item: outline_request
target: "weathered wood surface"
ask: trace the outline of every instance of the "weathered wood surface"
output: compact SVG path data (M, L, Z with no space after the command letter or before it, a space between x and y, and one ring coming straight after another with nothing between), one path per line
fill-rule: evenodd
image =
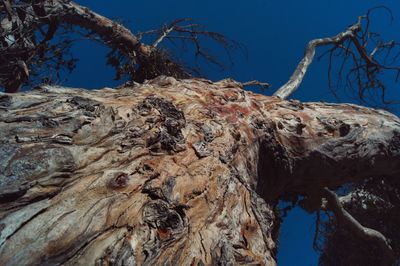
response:
M62 264L71 265L175 265L250 264L275 265L276 240L279 224L273 206L279 198L293 194L307 194L326 186L334 187L352 180L381 174L395 175L400 173L400 120L389 113L347 104L340 105L287 101L246 92L235 81L225 80L217 83L196 79L178 81L172 78L159 78L142 85L119 89L105 89L93 91L53 87L43 87L24 94L0 94L0 265Z

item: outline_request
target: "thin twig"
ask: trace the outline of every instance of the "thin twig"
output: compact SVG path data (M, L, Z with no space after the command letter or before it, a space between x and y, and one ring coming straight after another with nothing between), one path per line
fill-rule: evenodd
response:
M252 80L250 81L249 81L241 83L241 84L243 87L250 86L258 86L262 88L262 89L266 89L270 88L270 84L266 82L261 82L257 80Z

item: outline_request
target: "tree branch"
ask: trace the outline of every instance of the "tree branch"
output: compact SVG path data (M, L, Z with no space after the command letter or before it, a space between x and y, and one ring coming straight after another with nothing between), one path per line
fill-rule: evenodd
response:
M154 48L144 44L124 26L94 12L87 8L68 0L55 0L31 1L24 0L16 2L3 1L3 4L9 7L6 11L1 11L2 18L5 14L12 18L8 24L2 22L0 37L0 82L7 92L17 92L23 84L28 81L28 77L24 76L24 72L16 63L22 61L34 75L39 67L39 72L58 71L62 66L71 71L76 60L67 58L68 52L62 47L69 47L72 41L71 36L64 33L71 33L73 27L78 26L90 32L84 36L99 36L103 44L124 55L132 64L136 64L151 56ZM60 25L65 31L60 36L62 41L50 43Z
M364 17L360 16L358 19L357 23L349 27L346 31L342 32L337 35L333 37L320 39L315 39L309 42L305 50L305 53L303 58L300 62L292 75L287 83L280 87L274 94L274 96L278 96L280 98L285 99L295 92L300 85L309 67L313 60L315 53L317 47L326 45L335 44L339 44L348 39L355 37L356 33L361 30L361 22Z
M273 183L263 184L263 177L258 181L262 187L271 187L271 189L261 193L266 195L268 201L272 202L281 196L283 192L295 194L308 194L324 187L334 187L351 182L380 176L397 177L400 173L400 120L388 112L347 104L301 103L297 101L278 101L274 104L268 103L268 116L274 124L276 129L274 133L278 139L277 143L265 141L265 156L272 163L268 168L271 173L265 174L275 176ZM277 156L277 147L282 147L283 151ZM267 152L271 148L271 155Z
M328 206L334 213L338 221L338 223L344 226L361 238L367 241L375 242L387 256L386 258L391 261L395 260L392 248L389 243L389 241L383 234L378 231L364 226L357 221L350 213L345 210L340 201L336 193L325 187L324 190L324 195L328 201Z
M384 7L380 6L369 10L366 15L359 17L357 23L351 26L345 31L331 38L320 39L316 39L309 42L305 50L305 54L287 83L277 90L274 95L284 99L290 96L300 85L308 69L314 58L317 47L327 45L332 46L318 58L329 55L328 68L328 85L331 92L337 97L336 90L340 87L349 89L356 99L362 103L374 106L378 106L398 103L398 101L389 101L385 99L386 90L385 79L386 75L383 75L383 71L394 73L394 79L397 83L400 72L400 68L398 65L398 61L400 54L398 50L400 44L392 40L390 41L383 40L379 34L369 31L371 13L374 9L381 8L388 10ZM332 75L334 63L332 59L335 57L341 58L343 61L338 63L337 76L337 83L333 82ZM342 82L344 77L345 82Z
M111 20L85 7L71 1L47 1L48 12L52 12L52 9L59 9L58 13L63 14L60 19L73 25L77 25L98 34L105 42L110 47L118 49L123 53L129 56L132 56L137 53L147 56L151 51L151 47L143 44L139 40L131 31L122 25Z
M318 242L320 231L321 220L320 217L320 210L318 210L317 212L316 210L316 215L315 230L313 240L313 246L314 250L320 250L319 245L318 247Z
M34 1L22 0L18 2L12 2L10 13L13 19L19 23L2 23L1 28L8 26L9 30L0 33L0 80L7 92L14 92L19 90L27 78L15 78L23 75L15 63L18 60L24 61L29 69L33 67L48 67L48 62L55 58L50 66L54 63L59 74L60 65L69 69L69 64L74 65L73 60L64 60L65 53L59 48L63 42L51 43L57 28L67 29L67 33L71 34L77 26L87 31L83 36L90 39L100 40L102 44L112 49L107 55L107 63L116 69L116 80L128 75L131 80L138 82L143 82L161 75L171 76L177 78L186 78L197 72L195 68L191 69L176 61L167 50L159 48L160 43L165 40L182 42L183 47L187 42L193 45L196 58L202 58L224 69L224 64L203 47L203 40L214 41L223 46L229 58L231 49L241 48L239 44L218 33L205 30L202 25L191 23L191 19L178 19L160 29L134 35L131 31L122 25L94 12L90 9L68 0L50 0ZM158 34L151 46L141 42L142 34ZM1 45L7 42L9 35L19 37L8 42L18 43L12 48ZM60 39L67 43L72 39L71 35L65 34ZM1 16L8 16L6 11L1 10ZM36 42L36 36L40 37L41 41ZM31 47L27 47L26 43L31 43ZM10 4L9 0L3 3ZM48 27L47 32L43 29ZM40 68L41 72L46 71Z
M243 87L250 86L258 86L262 88L262 89L266 89L270 88L270 84L266 82L261 82L257 80L252 80L250 81L249 81L241 83L241 84Z

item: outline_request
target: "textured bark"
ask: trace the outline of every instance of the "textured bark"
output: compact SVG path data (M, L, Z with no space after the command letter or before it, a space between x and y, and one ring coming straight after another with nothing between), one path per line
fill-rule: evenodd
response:
M0 94L0 265L60 264L175 265L248 264L275 265L276 234L280 222L272 208L279 198L292 194L307 194L326 186L331 188L356 179L380 175L397 175L400 171L400 120L389 113L347 104L303 103L255 94L243 90L237 82L226 80L215 83L198 79L178 80L161 77L144 84L116 90L107 88L94 91L56 87L43 87L24 94Z

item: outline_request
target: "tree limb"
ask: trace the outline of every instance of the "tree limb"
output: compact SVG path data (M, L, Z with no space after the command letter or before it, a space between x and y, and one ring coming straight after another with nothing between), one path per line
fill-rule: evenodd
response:
M400 67L398 66L400 54L398 49L400 44L392 40L388 41L383 40L379 34L369 31L371 11L378 8L382 8L388 11L385 7L381 6L369 10L366 15L359 17L357 22L341 33L333 37L321 39L316 39L309 42L305 50L304 56L287 83L282 86L276 91L274 95L284 99L288 97L298 89L309 67L313 60L316 50L320 46L331 45L331 47L318 58L329 55L328 68L328 83L330 91L337 97L336 91L339 87L348 88L357 100L364 104L378 106L399 103L395 100L389 101L385 99L386 89L385 81L382 75L383 71L393 73L396 83L400 74ZM333 63L333 57L341 58L342 62L338 64L337 76L337 80L336 84L332 81Z
M243 87L250 86L258 86L262 88L262 89L266 89L270 88L270 84L266 82L261 82L257 80L253 80L249 81L241 83Z
M55 12L51 9L60 10L56 13L62 14L61 19L65 22L82 27L99 35L110 47L119 49L123 53L129 56L131 56L137 53L148 56L151 51L150 47L141 43L137 37L128 29L122 25L111 20L91 10L72 1L46 1L46 5L48 9L48 13Z
M281 195L282 191L295 194L308 194L324 187L335 187L345 183L376 177L386 176L395 177L400 174L400 120L388 112L347 104L301 103L297 101L278 101L268 106L268 116L275 125L276 129L277 142L265 141L266 149L283 147L285 156L276 156L273 152L263 155L271 164L266 169L265 176L275 176L274 181L269 180L267 184L262 184L264 179L259 178L260 186L272 188L264 192L268 201L274 201Z
M318 210L317 212L316 210L316 215L315 230L313 240L313 246L314 250L320 250L319 245L318 247L318 242L320 231L321 220L320 217L320 210Z
M324 190L326 199L328 200L328 206L334 213L337 219L339 224L341 224L350 230L362 239L376 243L381 249L388 256L387 259L393 261L394 257L393 251L388 239L380 232L370 228L365 227L354 218L350 213L345 210L340 201L336 193L325 187Z
M360 16L355 24L351 26L346 30L333 37L326 38L320 39L315 39L309 42L305 50L305 53L303 58L297 66L297 67L287 83L280 87L273 95L284 99L288 98L291 94L295 92L300 85L309 67L313 60L315 53L317 47L326 45L335 44L339 44L348 39L355 37L356 33L361 30L361 22L364 16Z
M89 39L94 39L109 47L111 51L107 54L107 63L116 69L116 79L120 79L124 76L128 76L132 80L140 83L161 75L171 76L177 78L189 78L192 73L198 73L195 68L186 67L181 63L177 62L169 52L159 47L160 43L166 40L171 41L178 40L184 46L189 42L194 48L193 52L197 58L202 58L224 69L224 64L203 47L203 40L212 40L223 46L229 58L231 49L241 48L239 44L218 33L205 30L202 25L191 23L191 19L178 19L160 29L134 35L131 31L119 23L113 21L87 8L69 0L45 0L32 2L27 0L20 0L20 2L11 4L12 19L19 23L10 23L8 32L0 32L0 44L7 43L8 36L22 36L13 41L13 48L0 45L0 81L8 93L18 91L26 79L17 79L10 73L19 69L14 65L17 60L24 61L29 69L37 66L45 68L57 69L57 76L61 67L71 70L69 66L74 66L74 60L64 60L65 51L58 49L64 43L71 43L72 35L65 34L60 38L63 42L51 43L57 28L64 28L68 34L75 33L73 28L79 27L87 31L83 36ZM158 34L152 45L148 45L141 42L142 34ZM50 65L55 65L60 68L49 67L47 62L54 60ZM1 11L1 16L7 16L6 11ZM36 36L42 41L35 42ZM32 43L30 47L26 47L26 43ZM18 28L10 27L15 24ZM48 27L47 34L44 28ZM37 71L31 71L34 75ZM44 72L42 68L40 72Z

